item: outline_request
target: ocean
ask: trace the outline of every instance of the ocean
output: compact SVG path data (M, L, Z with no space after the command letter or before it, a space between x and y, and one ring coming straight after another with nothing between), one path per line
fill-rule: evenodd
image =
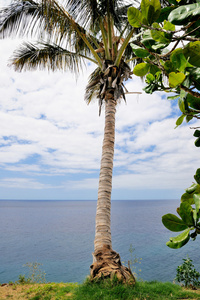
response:
M83 282L87 275L89 275L89 268L92 263L92 257L95 227L96 201L0 201L0 283L4 283L18 280L20 274L22 275L29 271L23 265L29 262L35 262L43 264L40 268L46 273L46 281L63 282ZM163 225L161 221L162 215L169 213L174 213L179 204L177 200L162 200L146 201L112 201L111 224L112 222L112 241L114 250L120 253L121 259L124 263L131 259L130 245L134 248L133 257L138 259L141 263L137 263L134 265L139 278L143 280L173 281L176 274L176 269L178 265L182 264L182 259L188 255L192 259L196 269L200 272L199 247L199 236L195 242L191 241L184 247L176 250L168 248L165 244L169 239L169 237L177 235L167 230Z

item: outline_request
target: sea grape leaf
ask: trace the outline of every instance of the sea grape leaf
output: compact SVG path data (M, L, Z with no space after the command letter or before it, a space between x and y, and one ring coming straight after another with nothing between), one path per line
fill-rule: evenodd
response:
M163 30L164 29L168 31L174 31L175 29L175 25L165 19L164 22Z
M150 73L154 75L161 70L155 65L150 65Z
M152 50L152 47L157 45L156 41L152 38L151 33L151 31L149 30L145 30L145 31L142 38L141 43L144 44L145 47Z
M162 217L162 222L165 227L170 230L174 232L178 232L183 230L187 228L188 226L182 221L184 220L182 220L175 215L173 214L167 214Z
M193 115L186 115L186 119L185 117L187 123L188 123L193 119Z
M128 16L128 20L131 26L136 28L140 28L141 26L142 18L142 14L139 10L134 7L129 7L127 14Z
M193 78L197 80L200 80L200 68L194 67L196 68L188 68L187 70L189 71L190 75L192 75Z
M161 9L161 12L159 17L156 21L159 23L163 22L168 19L168 14L169 16L170 12L175 8L171 6L169 7L165 7Z
M180 97L179 93L178 95L172 96L167 97L168 100L174 100Z
M184 71L186 67L191 67L193 66L189 63L188 62L186 58L183 53L183 50L180 48L179 48L175 50L171 53L170 60L175 68L176 69L177 69L181 72L183 72Z
M151 34L152 38L156 41L164 44L168 44L169 42L169 40L165 37L165 33L161 31L155 30L151 30ZM152 26L153 28L157 28L161 29L160 25L157 23L153 23Z
M150 54L147 50L140 47L132 43L130 44L131 46L133 51L137 57L144 58L150 55Z
M169 14L168 19L172 24L179 25L185 25L195 17L200 15L200 3L195 3L193 4L185 5L181 5L181 6L175 9Z
M190 205L194 204L193 194L185 193L181 196L181 202L186 202L190 204Z
M172 62L168 60L168 62L167 60L164 64L164 67L168 74L169 73L175 71L176 71L175 67L172 63Z
M170 238L170 241L169 241L165 244L169 247L173 249L177 249L182 247L183 246L189 241L190 237L189 232L190 234L190 229L185 229L187 230L184 230L181 234L176 237L174 237Z
M176 121L176 125L178 125L176 127L180 126L183 122L185 117L185 115L181 115Z
M184 113L185 111L185 103L183 98L181 96L178 100L178 105L181 112Z
M148 25L150 25L157 20L160 14L161 10L161 5L159 0L142 0L141 3L141 10L143 18L143 22L144 21L146 20Z
M194 225L193 215L192 212L193 210L190 204L186 202L182 202L180 205L180 209L179 212L182 219L185 224L189 227Z
M190 194L194 192L196 189L198 185L198 184L195 183L193 184L188 188L187 187L186 192Z
M148 74L146 75L146 79L147 83L151 83L154 82L155 78L153 75L154 74L149 73L151 74Z
M190 23L190 25L187 30L186 33L186 34L190 34L190 35L195 37L199 37L200 33L200 29L199 28L200 24L200 20L195 21L194 23Z
M133 73L137 76L141 76L141 77L146 75L148 73L149 69L149 64L145 63L141 63L137 65L136 65L133 70Z
M180 72L176 73L175 72L171 72L170 74L169 72L169 86L173 88L177 87L179 85L183 82L185 78L185 74Z
M186 100L187 98L187 101L190 107L194 108L195 109L200 110L200 99L195 97L190 94L188 94Z
M199 212L200 206L200 194L194 194L193 196L194 200L197 213Z
M195 140L195 143L194 143L196 147L200 147L200 138L199 138Z
M200 183L200 169L199 167L196 171L196 175L195 173L194 178L199 185Z
M197 139L196 140L194 143L196 147L200 147L200 131L199 130L195 130L194 134L192 135L199 138Z
M193 66L200 67L200 41L194 41L196 42L191 42L187 44L185 48L183 50L184 56L185 54L186 59L188 59L189 63L193 65ZM199 4L200 6L200 3Z
M154 42L156 43L152 45L152 49L156 50L165 48L168 44L169 43Z

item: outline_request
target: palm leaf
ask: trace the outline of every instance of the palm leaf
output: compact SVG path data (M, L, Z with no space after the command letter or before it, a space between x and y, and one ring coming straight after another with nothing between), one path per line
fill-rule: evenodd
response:
M87 86L86 87L84 98L87 104L89 104L91 102L92 98L98 97L99 93L100 93L100 89L101 81L100 83L101 75L102 73L100 68L99 67L95 69L90 75Z
M47 33L52 37L56 38L60 42L63 40L69 44L75 45L79 43L80 36L77 32L77 30L83 34L87 32L78 24L74 20L65 9L54 0L41 0L37 2L30 0L19 0L13 2L6 8L1 11L0 31L1 35L6 36L17 34L24 36L26 34L36 35L36 34L40 37L44 37Z
M39 45L35 45L30 43L24 43L19 49L15 51L13 56L11 60L11 64L14 65L15 69L19 71L26 70L30 70L38 68L42 69L46 68L53 71L57 69L69 70L77 74L82 69L85 57L81 56L78 54L69 51L55 44L41 43Z

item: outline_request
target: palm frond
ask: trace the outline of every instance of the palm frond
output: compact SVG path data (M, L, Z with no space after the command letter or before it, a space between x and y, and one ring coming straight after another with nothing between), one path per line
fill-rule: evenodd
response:
M38 5L39 4L32 0L29 1L27 0L23 1L15 1L11 3L8 7L4 8L0 11L0 33L1 37L7 36L12 34L15 35L20 31L23 36L30 25L30 23L34 23L36 19L38 16L40 10ZM25 16L29 16L26 19ZM22 25L23 22L23 27Z
M95 49L98 48L98 40L94 37L86 32L84 28L80 26L66 10L54 0L38 0L38 2L26 0L16 0L10 5L1 11L0 28L0 35L4 37L14 34L19 34L23 35L28 34L34 35L36 34L40 37L46 38L48 33L48 39L53 42L59 44L63 44L65 48L69 48L72 51L88 56L92 54L100 64L100 60L98 54L95 53Z
M41 43L39 45L35 45L31 43L24 43L19 49L15 51L13 56L11 60L11 64L14 65L15 69L19 71L26 70L31 70L39 68L44 69L46 68L53 71L58 69L63 70L69 70L77 74L79 73L83 66L84 59L88 57L83 57L78 54L69 51L55 44Z
M59 36L60 41L63 39L69 43L75 43L77 36L77 29L85 35L85 30L78 25L68 13L65 9L54 0L42 0L38 1L28 0L16 0L6 8L1 10L0 15L0 34L3 36L14 34L12 35L18 34L23 36L26 34L36 34L41 37L48 33L52 36L52 33L54 37Z
M99 15L98 10L98 5L96 0L67 0L66 2L66 6L68 10L69 8L69 12L77 22L83 26L84 28L89 26L94 25L95 22Z
M102 73L100 68L99 67L95 69L90 75L87 86L86 87L84 98L87 104L90 104L91 100L94 98L98 97L100 91L101 79Z

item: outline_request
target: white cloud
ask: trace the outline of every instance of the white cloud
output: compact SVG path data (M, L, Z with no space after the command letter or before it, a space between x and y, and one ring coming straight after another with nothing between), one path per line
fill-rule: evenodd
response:
M84 92L88 77L93 69L91 65L80 77L76 83L74 75L70 73L38 71L19 73L14 72L12 68L7 68L7 61L13 50L20 41L14 40L0 40L0 46L0 118L1 122L0 133L0 147L1 187L8 188L33 188L38 189L56 187L71 189L80 189L80 198L85 190L97 190L104 122L104 112L99 119L97 102L87 106L84 100ZM150 96L144 93L140 95L127 95L127 105L123 102L117 107L116 120L116 142L113 189L127 189L131 190L138 189L168 189L186 188L192 180L195 170L198 166L199 157L198 149L194 147L194 140L190 129L184 125L174 130L176 117L173 115L178 112L177 108L172 107L172 103L161 98L162 94L156 93ZM130 92L142 91L143 85L139 78L134 77L132 81L128 82L127 87ZM56 183L52 183L49 177L55 177ZM9 179L6 172L9 172Z

